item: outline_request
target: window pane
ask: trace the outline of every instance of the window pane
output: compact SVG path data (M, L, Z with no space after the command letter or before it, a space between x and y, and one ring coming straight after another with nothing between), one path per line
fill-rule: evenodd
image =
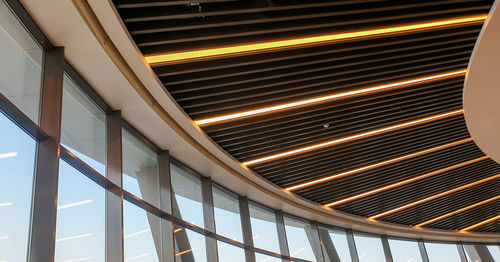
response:
M255 247L271 251L276 253L280 253L280 249L279 244L276 223L276 218L274 212L272 212L253 204L249 204L250 217L251 221L251 225L254 243Z
M219 262L230 262L241 261L245 261L245 257L244 250L238 247L219 241L217 241Z
M123 188L133 194L158 207L159 205L159 179L156 153L146 146L131 134L123 129L122 130L123 176Z
M55 262L67 261L105 261L105 190L101 187L76 170L64 161L60 161L60 165L57 220Z
M500 262L500 247L496 245L489 245L487 247L495 262Z
M124 218L124 255L125 261L144 262L158 262L159 258L158 254L162 254L160 250L161 244L161 222L160 218L124 200L123 206Z
M26 261L31 202L33 181L36 142L0 112L0 127L2 131L0 138L0 246L0 261Z
M360 262L384 262L386 261L381 241L379 237L370 236L358 234L354 234L354 238L356 246L358 257Z
M172 189L174 193L173 206L173 212L175 216L200 227L204 227L203 211L202 204L201 181L197 178L174 165L171 165L171 177Z
M283 261L279 258L274 257L265 255L259 253L255 253L256 261L257 262L281 262Z
M194 261L199 262L203 262L207 261L206 257L205 236L201 235L191 230L176 226L174 227L175 249L175 256L176 262L190 262Z
M238 199L232 195L220 189L216 186L214 186L213 189L214 213L215 217L216 229L217 234L227 237L240 242L243 242L241 224L241 220Z
M309 224L299 220L286 217L284 217L285 227L290 256L307 260L316 261L313 251L308 239L308 234L310 230Z
M322 243L323 252L326 261L337 262L337 261L346 262L350 262L352 261L347 241L346 233L344 231L332 229L322 228L320 226L320 235Z
M94 169L104 175L105 171L106 148L105 131L105 115L78 87L67 75L64 75L63 88L63 95L61 131L61 144Z
M417 242L413 241L405 241L401 240L389 239L388 241L389 243L393 259L394 262L405 262L409 261L414 262L421 262L422 260Z
M0 1L0 92L36 123L38 123L39 113L41 78L41 66L43 58L43 52L40 48L10 11L3 1Z
M461 261L456 244L434 243L425 243L425 246L428 257L430 262L461 262Z

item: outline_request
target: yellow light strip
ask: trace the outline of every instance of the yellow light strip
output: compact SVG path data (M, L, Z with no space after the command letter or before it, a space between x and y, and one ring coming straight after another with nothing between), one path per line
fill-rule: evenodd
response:
M184 251L183 251L176 254L175 256L180 256L193 251L195 249L189 249Z
M369 191L340 200L323 205L329 207L342 204L348 202L361 198L368 196L384 191L404 185L430 177L436 175L455 169L471 164L490 158L487 155L482 157L478 158L461 163L451 166L444 168L428 173L415 177L408 179L395 183Z
M437 221L465 211L494 201L500 199L500 195L499 195L492 198L487 199L483 201L473 204L463 208L459 209L437 217L416 225L413 227L419 228Z
M440 119L458 115L463 113L463 109L459 109L461 110L457 110L420 119L399 124L378 129L345 137L328 141L321 143L292 150L264 157L259 158L242 163L243 165L247 166L275 159L297 154L318 149L351 141L379 134L404 128L433 121Z
M498 174L493 176L483 179L452 189L420 200L401 206L376 215L372 216L367 219L371 220L374 220L387 215L406 209L429 201L449 194L468 188L485 182L493 180L500 177L500 174Z
M484 21L487 17L487 15L474 16L451 19L442 20L430 22L391 27L380 28L367 30L317 36L283 40L242 45L221 47L217 48L178 52L146 56L145 58L146 62L151 64L175 62L219 56L231 55L252 52L274 49L300 46L324 43L328 42L352 39L363 37L376 36L398 33L409 32L419 30L430 29Z
M336 179L364 171L370 170L379 167L394 163L415 157L434 152L440 150L472 141L472 138L468 138L446 144L413 153L373 164L351 170L337 174L325 177L293 186L284 189L287 191L291 191L307 187Z
M485 225L495 221L500 220L500 215L499 215L497 216L496 216L481 222L465 228L460 230L459 231L459 232L464 233L472 229Z
M174 234L175 234L183 230L182 228L179 228L174 230Z
M463 70L453 71L441 74L437 74L393 83L376 86L360 89L313 98L282 104L246 111L230 114L209 118L197 120L194 121L196 125L202 126L200 125L214 124L219 122L238 119L246 117L259 115L271 112L272 111L277 111L313 104L324 102L366 94L387 90L399 87L404 87L412 84L416 84L460 75L464 75L468 71L464 68Z

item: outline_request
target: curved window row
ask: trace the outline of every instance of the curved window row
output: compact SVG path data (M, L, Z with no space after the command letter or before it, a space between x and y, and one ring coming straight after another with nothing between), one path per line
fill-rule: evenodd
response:
M12 58L0 60L0 116L0 257L1 262L31 261L27 250L53 258L57 262L96 261L168 262L218 261L222 262L245 261L271 262L278 261L376 262L383 261L408 262L430 262L500 261L500 249L498 245L431 242L412 239L398 239L337 228L293 216L252 201L212 182L209 178L199 174L154 145L123 120L103 102L69 64L60 67L61 74L60 101L42 101L43 79L51 76L45 75L44 51L5 3L0 2L0 55ZM60 124L56 121L50 122L60 130L60 151L46 151L49 133L45 133L42 115L46 104L61 109ZM55 157L47 163L38 161L43 155L53 152ZM58 167L58 172L46 172L46 165Z

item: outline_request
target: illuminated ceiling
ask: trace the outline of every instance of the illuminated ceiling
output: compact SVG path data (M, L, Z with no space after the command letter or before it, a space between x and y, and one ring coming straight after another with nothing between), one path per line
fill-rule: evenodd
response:
M493 1L456 0L452 1L404 1L358 0L345 1L261 0L242 1L230 0L173 1L161 0L114 0L115 5L133 39L165 87L192 119L221 147L256 173L287 191L324 206L370 219L415 226L454 230L500 232L500 166L481 152L471 139L463 119L462 96L464 77L469 59L479 32Z

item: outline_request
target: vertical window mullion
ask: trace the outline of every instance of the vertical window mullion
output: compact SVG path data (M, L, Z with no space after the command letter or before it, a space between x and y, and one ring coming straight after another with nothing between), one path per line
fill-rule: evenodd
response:
M124 260L123 241L123 192L121 189L123 184L122 177L122 153L121 112L119 111L115 111L107 115L106 120L106 142L107 146L106 163L106 177L118 187L106 192L106 262L121 262Z
M352 231L353 230L346 230L346 234L349 250L349 251L351 255L352 262L359 262L359 260L358 256L354 239L354 235Z
M381 236L381 240L384 253L385 257L387 262L393 262L393 259L392 254L390 248L389 242L387 236Z
M243 239L244 245L250 246L245 249L245 254L246 262L251 262L255 261L255 255L254 248L253 237L250 218L249 203L247 197L239 197L239 204L241 220Z
M211 232L215 233L214 207L212 189L212 182L210 178L202 178L202 189L203 209L205 229ZM206 237L206 243L207 261L218 261L217 239L210 237Z
M286 234L284 219L283 214L281 211L276 211L276 224L280 249L280 253L285 256L289 257L290 256Z
M29 250L28 261L53 261L55 249L55 236L57 212L57 201L59 166L59 152L61 132L62 99L63 81L64 48L60 47L45 51L42 88L40 127L50 138L38 143L36 159L34 189L32 207L32 213L30 229Z
M170 168L170 156L168 151L164 151L159 153L158 158L158 166L160 189L160 209L164 211L169 214L173 214L172 205L171 175ZM162 262L171 262L175 261L174 252L175 252L175 248L173 232L173 225L172 220L169 220L162 218L161 224L162 240Z

